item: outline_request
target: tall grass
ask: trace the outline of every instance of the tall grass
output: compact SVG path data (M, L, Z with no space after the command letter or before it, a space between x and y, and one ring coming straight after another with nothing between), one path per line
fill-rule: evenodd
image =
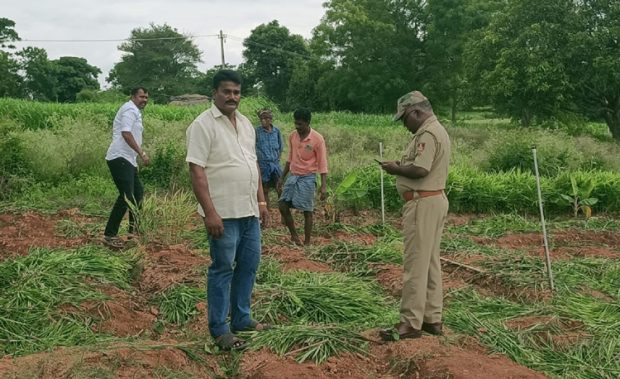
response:
M570 192L570 174L582 179L593 176L597 181L593 196L599 199L594 212L605 210L616 211L620 208L619 184L620 148L615 143L599 141L585 135L575 137L563 130L518 129L500 122L490 122L485 113L471 113L456 126L447 128L453 142L453 156L448 189L453 211L460 212L536 212L535 182L531 174L531 143L536 140L540 156L539 164L544 175L543 187L550 212L561 212L563 205L556 201L560 194ZM59 186L82 176L109 177L103 157L109 143L111 123L119 104L55 104L6 99L0 99L0 113L11 131L6 136L16 148L7 150L12 156L2 158L9 171L0 182L6 193L11 193L11 200L29 186L17 178ZM312 126L324 135L328 146L330 171L328 185L338 198L337 204L349 207L378 207L380 196L379 170L372 158L379 158L379 142L383 143L384 150L383 159L396 160L413 137L400 124L390 122L388 116L333 112L314 115ZM152 165L141 169L141 174L148 187L168 190L172 188L189 188L188 170L184 162L185 148L185 131L189 123L207 106L185 107L150 105L145 110L145 150L150 153ZM273 104L262 98L243 98L240 110L257 125L256 109L270 107L275 110L274 123L281 128L286 137L293 129L292 115L278 111ZM394 186L394 177L387 175L386 180L386 195L388 210L398 210L401 204ZM349 185L350 191L337 192L343 182L351 180L351 174L355 185ZM18 175L9 172L18 168L23 171Z
M137 225L141 240L144 242L150 242L157 241L161 243L171 244L181 242L184 238L182 233L191 225L191 221L196 213L196 204L193 193L183 190L177 190L176 192L159 194L160 193L150 194L144 198L141 209L136 210L130 203L131 206L137 214Z
M398 319L397 306L383 295L377 285L339 273L317 273L301 271L283 272L279 264L274 259L267 259L262 262L257 278L257 286L255 290L255 302L252 307L257 319L275 324L270 330L247 334L251 337L251 347L255 349L266 347L281 355L294 355L298 362L309 360L319 363L336 354L346 352L365 355L367 342L358 334L363 329L379 325L390 325Z
M87 103L70 104L56 103L46 103L4 98L0 100L0 115L15 120L24 128L34 130L61 127L63 118L100 120L105 125L111 125L117 111L121 104ZM145 120L152 118L164 121L184 121L191 122L196 116L209 107L209 105L198 105L185 107L150 104L144 109L144 116ZM243 98L240 107L240 111L251 116L259 109L267 107L277 109L275 105L267 99L258 97Z
M0 207L9 209L20 208L36 209L46 211L56 211L60 209L71 208L79 208L82 213L102 216L106 216L110 211L115 200L118 195L118 191L115 186L111 178L95 176L83 176L70 181L61 183L55 186L42 182L32 183L28 186L28 190L13 195L9 200L1 204Z

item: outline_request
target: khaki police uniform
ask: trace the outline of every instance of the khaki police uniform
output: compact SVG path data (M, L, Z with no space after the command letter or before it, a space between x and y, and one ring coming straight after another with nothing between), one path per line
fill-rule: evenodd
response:
M400 165L414 165L425 169L429 172L427 176L415 179L399 176L395 177L398 192L406 201L403 209L404 263L402 298L400 311L401 321L409 324L412 328L421 329L422 322L436 323L441 321L443 302L440 256L440 242L448 210L448 201L444 191L447 179L451 149L449 137L445 129L434 116L430 116L419 128L401 159Z

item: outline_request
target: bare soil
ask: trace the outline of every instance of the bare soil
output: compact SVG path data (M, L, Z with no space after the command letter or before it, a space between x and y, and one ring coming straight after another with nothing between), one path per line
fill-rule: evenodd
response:
M568 349L592 337L586 330L585 325L581 322L570 320L566 320L553 316L527 316L509 320L505 322L506 327L514 330L530 332L536 340L543 344L547 345L552 344L557 350Z
M263 255L277 259L281 264L284 271L288 271L303 270L313 272L327 272L332 271L328 265L324 263L310 260L307 258L303 247L297 247L290 245L289 246L285 245L279 245L263 246Z
M284 379L305 378L328 378L351 379L374 378L454 378L459 379L482 378L494 379L499 378L545 378L544 375L518 365L503 356L482 354L478 352L443 344L441 339L424 335L421 339L405 340L392 343L371 342L369 357L364 357L348 354L331 358L321 366L308 363L297 364L292 357L279 357L266 350L244 354L241 365L242 378L280 378Z
M204 268L210 264L210 258L200 254L196 251L183 244L169 246L153 245L149 245L146 249L143 269L139 283L139 289L144 292L151 294L158 294L177 284L195 284L202 285L205 280L205 273Z
M51 352L44 352L16 358L6 356L0 359L0 378L35 378L46 379L69 378L91 378L96 373L101 374L97 377L132 378L149 378L161 376L167 372L186 375L197 378L212 378L217 375L224 375L215 358L206 357L205 361L201 364L194 362L181 350L173 347L177 341L157 342L142 341L134 345L102 347L97 349L89 348L58 348Z
M53 248L66 247L76 247L88 243L92 238L86 235L70 238L60 235L56 227L58 222L62 220L72 220L78 225L84 225L92 222L92 219L78 214L76 210L67 210L54 215L50 215L31 212L20 214L15 214L9 213L0 215L0 261L5 259L27 254L31 247L37 247Z
M603 231L563 230L551 233L548 240L550 250L551 258L562 259L570 259L574 257L600 257L610 259L620 259L620 252L617 250L620 245L620 232ZM539 233L525 233L523 234L510 234L495 240L484 237L475 238L475 241L481 244L491 244L506 249L511 249L526 250L530 255L537 256L544 256L544 244L542 235Z

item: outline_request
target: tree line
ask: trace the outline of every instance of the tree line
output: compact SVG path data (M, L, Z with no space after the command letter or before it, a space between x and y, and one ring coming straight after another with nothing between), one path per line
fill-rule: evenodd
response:
M432 99L435 106L448 111L454 122L459 111L476 106L491 106L498 114L510 117L524 126L549 122L574 123L589 119L605 120L614 139L620 140L620 2L612 0L331 0L324 3L325 14L309 39L293 34L276 20L257 26L243 42L243 63L235 67L244 77L244 94L254 93L269 97L285 110L303 105L319 111L343 110L371 113L392 112L397 98L411 89L419 89ZM106 79L114 89L126 92L134 85L146 85L155 101L166 102L172 96L189 92L209 94L211 78L220 65L201 73L197 68L202 54L192 40L168 25L152 25L134 29L129 39L118 47L124 54ZM100 71L81 58L66 57L50 62L42 49L30 47L14 54L9 43L18 39L12 20L0 19L0 95L55 101L74 101L81 89L98 89L96 78Z

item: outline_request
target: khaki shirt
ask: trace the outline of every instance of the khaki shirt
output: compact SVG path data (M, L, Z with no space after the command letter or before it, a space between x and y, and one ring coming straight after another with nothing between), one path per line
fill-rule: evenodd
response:
M396 186L400 195L407 191L432 191L445 189L448 176L449 163L451 152L451 146L448 134L445 129L439 122L436 116L432 116L426 120L413 137L411 142L406 149L400 161L400 165L414 165L428 170L429 174L423 178L413 179L402 176L396 176Z
M187 155L186 161L203 167L206 175L211 199L218 214L224 219L231 219L252 216L259 217L259 210L257 197L259 176L255 144L256 138L254 128L248 119L239 112L235 111L237 128L235 129L229 119L216 106L212 107L198 116L187 129L186 134ZM198 213L204 217L204 211L198 204Z

